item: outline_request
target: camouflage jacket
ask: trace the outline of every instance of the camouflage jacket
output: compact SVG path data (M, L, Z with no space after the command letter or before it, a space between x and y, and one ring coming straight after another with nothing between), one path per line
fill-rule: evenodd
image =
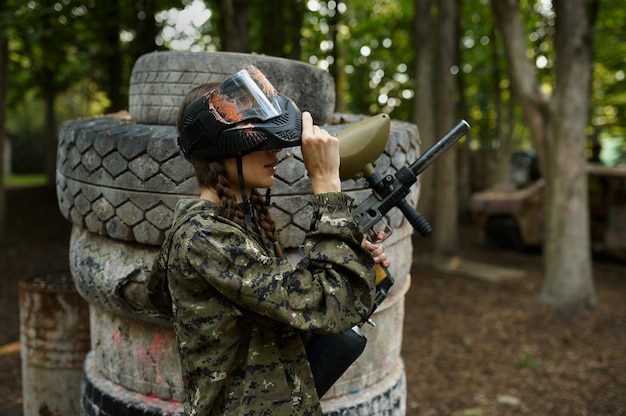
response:
M181 200L176 208L175 220L150 274L148 285L151 300L157 309L172 315L179 348L186 397L185 410L187 415L321 415L321 408L303 344L303 334L342 332L363 321L373 306L375 290L375 275L372 256L361 247L362 231L350 214L351 198L341 193L314 195L312 203L314 214L301 250L303 257L297 267L274 255L272 244L264 244L261 237L252 238L241 226L224 218L222 208L211 202L198 199Z

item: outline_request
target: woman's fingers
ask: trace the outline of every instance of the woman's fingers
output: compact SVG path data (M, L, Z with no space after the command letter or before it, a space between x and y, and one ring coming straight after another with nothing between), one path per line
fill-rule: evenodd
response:
M373 243L367 239L363 239L362 246L370 252L372 256L375 263L380 263L382 266L387 268L390 267L390 262L387 255L385 251L384 245L375 243Z
M303 112L302 117L302 152L304 163L310 177L314 193L335 192L341 191L341 183L339 177L339 167L340 163L339 150L339 141L325 130L313 124L311 115L307 112Z

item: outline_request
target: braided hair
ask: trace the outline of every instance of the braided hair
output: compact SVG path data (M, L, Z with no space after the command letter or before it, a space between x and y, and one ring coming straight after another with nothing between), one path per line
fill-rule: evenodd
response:
M211 188L215 190L226 213L226 217L246 229L245 218L241 205L237 203L236 195L226 175L226 170L222 161L211 162L201 159L192 157L190 161L193 167L199 186L203 188ZM273 242L275 252L278 257L286 258L278 242L278 231L264 198L255 188L251 190L250 201L256 214L259 226L267 239ZM217 87L220 83L204 83L190 90L184 98L178 113L177 128L180 133L184 123L184 113L187 106L200 96L207 94Z

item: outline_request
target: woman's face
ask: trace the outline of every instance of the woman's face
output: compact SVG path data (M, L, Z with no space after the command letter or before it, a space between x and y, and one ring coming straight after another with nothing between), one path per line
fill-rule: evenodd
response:
M242 162L243 174L246 191L249 195L252 188L268 188L274 185L274 176L278 162L277 154L280 152L280 149L266 150L253 152L242 157ZM234 189L238 189L239 185L236 158L224 160L227 177ZM235 193L239 199L239 193L235 192Z

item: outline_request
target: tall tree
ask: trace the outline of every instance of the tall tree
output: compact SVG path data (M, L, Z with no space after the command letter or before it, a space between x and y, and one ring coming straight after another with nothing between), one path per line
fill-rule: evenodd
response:
M101 2L90 9L86 17L91 27L86 28L84 36L90 40L86 44L92 52L94 64L90 75L105 92L110 102L108 111L118 111L127 108L128 98L128 82L133 64L142 55L158 50L156 39L159 33L155 20L155 13L159 10L180 3L172 0L111 0L106 2ZM131 41L122 41L119 36L123 33L131 35Z
M120 14L120 5L118 0L103 2L99 5L91 10L89 16L92 25L94 45L100 50L95 53L94 58L98 61L99 65L94 68L93 75L103 87L110 102L108 111L117 111L127 108L127 102L122 91L123 75L123 55L120 40L120 36L122 21Z
M55 186L57 127L59 123L57 109L57 98L71 87L81 83L95 85L105 92L110 104L105 111L117 111L127 107L128 81L133 63L141 55L156 49L155 38L158 32L155 20L155 12L157 8L179 3L174 0L115 0L100 3L69 0L62 2L31 1L21 2L7 0L11 41L9 46L11 50L10 70L13 74L10 90L10 104L18 106L29 91L33 91L44 103L44 126L45 170L48 186ZM90 97L80 96L81 100L88 101Z
M221 50L229 52L237 52L248 53L252 51L250 35L250 15L249 2L245 0L210 0L210 5L215 14L215 19L218 24L219 37L221 44Z
M503 97L503 90L501 83L503 76L501 72L500 57L500 50L497 46L497 34L494 27L492 34L493 43L492 52L492 57L491 61L493 74L493 88L495 95L494 103L496 116L495 136L498 143L497 152L496 184L508 184L510 181L510 163L513 150L513 140L512 133L514 101L511 97L508 101L507 112L505 112ZM505 125L509 129L505 131Z
M22 98L29 89L34 89L44 102L44 125L45 171L48 186L54 186L56 167L57 122L55 112L56 101L59 94L67 89L83 76L88 60L86 50L80 43L79 35L84 32L84 28L74 25L84 17L78 4L68 4L30 1L25 4L13 4L11 27L14 34L12 52L16 59L12 64L15 72L21 76L14 84L21 90Z
M439 5L437 26L438 40L438 52L436 60L436 97L435 101L436 115L436 132L438 137L442 137L455 124L455 107L454 103L455 81L451 71L456 62L458 42L457 27L457 14L458 10L456 0L440 0ZM434 249L439 252L450 253L457 251L459 242L458 233L458 191L457 168L457 151L454 145L440 158L435 166L436 184L435 208Z
M339 9L335 3L335 7L329 19L330 25L330 37L333 45L332 52L332 61L329 67L329 72L335 81L335 93L336 99L335 108L337 112L346 112L346 103L344 91L346 87L346 76L345 72L346 56L346 45L341 34L342 30L345 26L343 19L343 14Z
M134 40L129 44L128 50L132 65L141 56L147 53L154 52L157 48L155 40L159 33L159 29L155 22L155 15L157 11L180 4L180 0L128 0L131 4L125 4L126 1L116 0L119 4L120 10L120 14L123 18L124 25L123 29L127 30L134 29ZM134 12L129 15L128 10Z
M434 64L433 55L433 49L434 41L432 27L432 0L414 0L414 39L415 85L415 101L413 118L418 127L421 146L424 150L430 148L435 142L435 122L433 68ZM418 209L425 218L431 219L434 213L435 177L434 169L427 169L420 176L420 194Z
M5 139L5 129L7 93L8 87L8 32L7 23L4 17L0 18L0 241L4 241L6 234L7 215L6 210L6 195L4 183ZM0 16L7 16L4 13L7 7L6 0L0 0Z
M519 99L535 145L539 155L540 167L545 180L545 280L540 299L550 304L561 307L591 305L596 303L591 264L585 148L586 135L585 130L588 120L589 90L591 59L590 28L588 24L587 0L554 0L555 24L554 31L555 83L551 97L543 92L535 74L535 69L527 56L526 36L521 20L518 0L491 0L498 27L503 39L511 77L516 95Z
M250 19L251 43L253 52L297 60L301 59L300 31L302 27L304 15L306 8L305 2L300 0L276 0L272 2L272 7L267 7L268 3L263 1L250 2L250 14L255 17Z
M471 134L471 130L457 147L457 155L458 160L457 165L458 197L458 211L461 220L469 217L469 204L472 192L471 185L471 150L470 146ZM456 81L456 87L458 99L458 113L461 114L463 119L469 119L467 100L464 72L460 69L463 65L463 58L460 46L461 30L462 25L459 10L463 2L462 0L457 0L457 10L455 22L456 30L455 65L454 67L457 72Z
M212 0L208 2L213 12L213 19L216 23L218 30L218 36L222 51L250 53L262 53L270 56L283 57L297 60L301 58L300 30L302 26L306 8L304 1L296 0L275 0L269 8L267 1L227 0Z

